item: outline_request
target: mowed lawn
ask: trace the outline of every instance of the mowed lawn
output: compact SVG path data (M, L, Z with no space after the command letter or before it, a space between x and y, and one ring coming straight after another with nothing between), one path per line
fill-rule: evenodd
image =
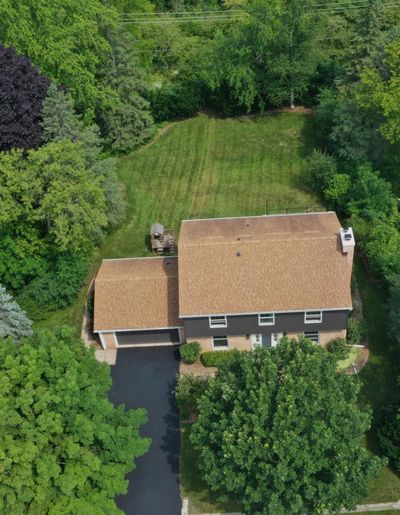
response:
M150 255L149 240L150 225L156 221L178 231L182 219L201 217L215 217L265 214L266 209L306 208L320 205L315 195L305 189L303 176L304 164L314 145L312 117L301 113L272 113L256 117L250 116L222 119L203 115L184 121L174 123L161 130L154 141L120 161L120 177L126 188L128 206L126 219L117 230L107 236L95 259L91 275L96 274L101 258L114 258ZM80 331L86 286L72 307L53 314L37 327L56 327L63 323L71 325Z

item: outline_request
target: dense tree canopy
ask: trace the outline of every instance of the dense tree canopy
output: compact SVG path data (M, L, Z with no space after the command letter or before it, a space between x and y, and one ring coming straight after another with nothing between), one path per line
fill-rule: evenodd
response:
M199 417L192 429L192 442L199 453L201 470L210 488L226 498L240 501L246 513L279 515L335 511L341 508L354 506L366 493L366 480L375 471L379 461L371 457L361 445L361 440L370 423L369 414L360 411L357 405L358 384L351 378L337 373L334 358L323 349L306 340L283 340L275 350L261 349L253 352L233 353L232 358L219 368L215 380L211 382L198 402Z
M94 513L107 515L121 513L115 504L114 497L127 491L127 481L123 476L134 467L133 459L147 452L149 440L139 436L139 428L146 420L146 412L140 409L125 411L123 406L115 408L108 399L107 393L111 383L108 366L97 361L92 352L85 348L82 342L73 337L70 330L65 328L56 335L48 333L34 336L17 347L6 340L0 341L0 402L2 417L0 428L0 451L2 456L0 494L0 512L5 513L21 514L30 513L58 513L73 514Z
M2 210L0 216L0 223L14 228L22 222L29 226L38 226L52 244L60 251L83 249L100 238L102 229L108 223L104 212L105 206L104 194L95 177L86 168L83 145L64 140L46 145L37 150L29 152L26 160L20 150L0 154L0 196L2 203Z
M38 147L41 142L40 114L43 101L46 96L50 81L34 67L28 57L17 55L13 48L5 48L0 44L0 151L15 148L22 148L26 149Z
M51 2L42 2L38 0L27 0L23 2L14 2L10 0L3 0L0 5L0 17L2 21L0 29L0 39L8 46L13 46L20 54L28 56L39 69L56 83L66 86L71 92L80 110L85 110L86 119L93 118L96 104L102 102L109 92L97 79L97 73L100 65L104 63L110 47L104 33L106 29L116 24L117 12L99 0L86 0L82 2L78 0L55 0Z

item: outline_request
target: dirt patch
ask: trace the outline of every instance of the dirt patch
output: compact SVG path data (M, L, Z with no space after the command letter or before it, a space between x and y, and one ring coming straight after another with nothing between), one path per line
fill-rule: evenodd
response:
M180 364L180 374L192 374L196 376L209 377L214 377L218 367L204 367L202 363L198 362L193 364L188 364L181 361Z
M358 348L358 354L357 358L354 362L355 368L358 374L358 372L365 366L368 361L369 357L369 349L366 347L362 348ZM356 373L355 372L353 367L351 364L345 371L344 369L344 373L348 375L352 375Z

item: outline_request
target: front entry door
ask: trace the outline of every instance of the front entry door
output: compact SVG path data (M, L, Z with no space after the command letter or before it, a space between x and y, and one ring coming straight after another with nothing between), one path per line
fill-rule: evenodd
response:
M283 336L283 333L272 333L271 338L271 346L274 347L278 344L280 340Z
M262 346L262 335L260 334L252 334L251 336L251 340L252 348L254 349Z
M262 334L262 346L266 348L272 347L271 346L271 334L269 333L267 334Z

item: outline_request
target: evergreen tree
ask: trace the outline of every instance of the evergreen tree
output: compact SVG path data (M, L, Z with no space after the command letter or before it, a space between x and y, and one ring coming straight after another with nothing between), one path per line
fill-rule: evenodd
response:
M48 90L47 95L44 101L41 114L42 118L41 124L43 141L46 143L65 139L69 139L74 142L82 142L86 151L86 161L89 166L93 165L99 157L101 149L101 140L98 126L94 123L89 126L85 126L80 116L76 113L72 96L56 86L55 84L51 84Z
M18 341L25 337L32 335L31 327L32 323L27 317L25 313L13 299L11 295L7 293L6 289L0 283L0 338L11 337Z
M127 152L131 151L151 137L154 133L154 123L151 115L149 102L144 97L149 92L142 73L139 68L130 35L123 31L114 31L110 36L112 48L109 60L104 70L104 81L115 93L104 106L100 114L102 128L107 142L115 150L119 152Z

